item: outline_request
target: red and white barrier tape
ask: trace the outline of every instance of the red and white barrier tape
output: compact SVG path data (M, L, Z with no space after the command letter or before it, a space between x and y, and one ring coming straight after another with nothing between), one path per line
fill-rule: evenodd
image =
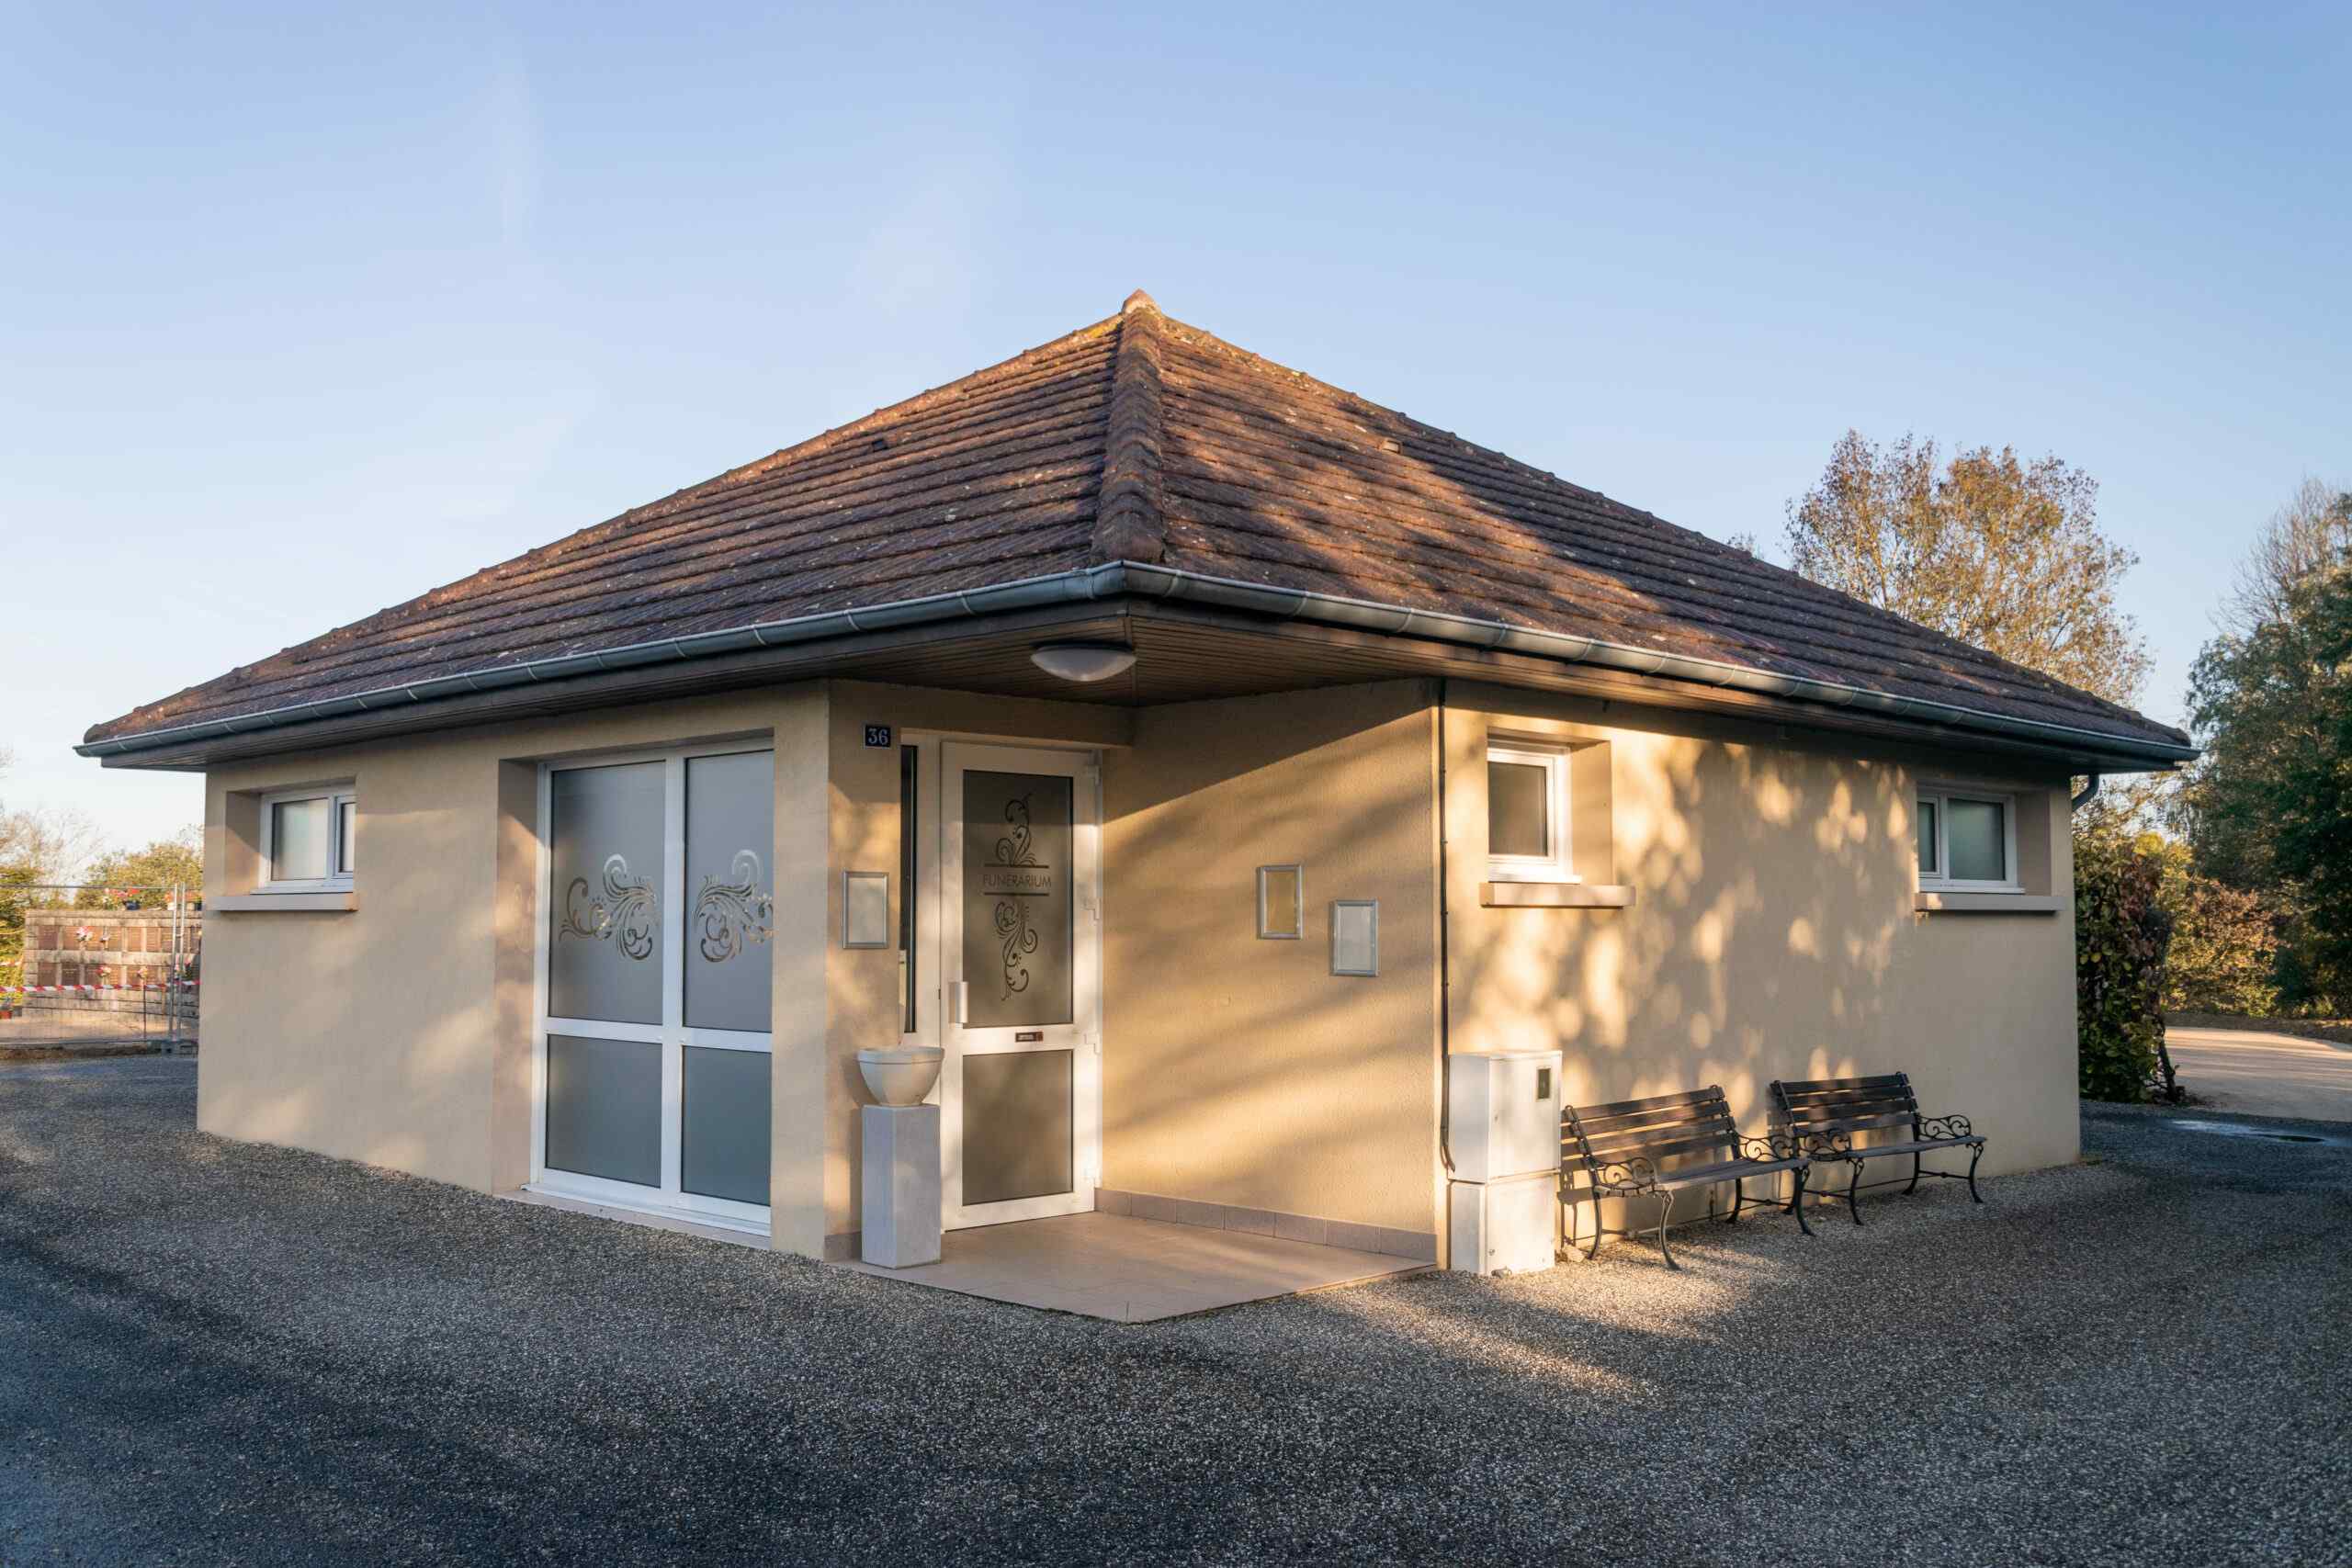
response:
M154 985L66 985L15 987L0 987L0 996L19 995L81 994L117 991L159 991L174 989L194 990L200 985L200 981L184 980Z

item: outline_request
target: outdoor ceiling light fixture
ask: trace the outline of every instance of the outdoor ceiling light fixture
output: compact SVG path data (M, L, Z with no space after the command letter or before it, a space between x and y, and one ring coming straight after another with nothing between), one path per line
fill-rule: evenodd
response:
M1133 667L1136 658L1133 649L1116 644L1070 642L1039 645L1032 650L1032 660L1042 670L1060 679L1081 683L1096 682L1122 674Z

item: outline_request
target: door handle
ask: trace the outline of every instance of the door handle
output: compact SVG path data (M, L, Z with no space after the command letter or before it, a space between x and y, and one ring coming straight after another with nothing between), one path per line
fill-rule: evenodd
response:
M953 985L953 1014L955 1023L959 1027L967 1026L969 981L958 980Z

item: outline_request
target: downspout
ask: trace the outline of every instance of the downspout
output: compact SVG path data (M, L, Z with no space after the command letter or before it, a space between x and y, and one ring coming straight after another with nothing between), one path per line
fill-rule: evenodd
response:
M2071 797L2070 811L2078 811L2096 798L2099 793L2101 784L2101 775L2095 771L2087 774L2086 783L2083 790Z
M1437 904L1440 924L1439 946L1441 1005L1438 1035L1441 1057L1441 1111L1439 1132L1441 1161L1450 1179L1456 1169L1450 1147L1450 939L1447 793L1447 679L1441 676L1437 682L1437 727L1438 763L1436 800L1440 838L1438 849L1439 884Z

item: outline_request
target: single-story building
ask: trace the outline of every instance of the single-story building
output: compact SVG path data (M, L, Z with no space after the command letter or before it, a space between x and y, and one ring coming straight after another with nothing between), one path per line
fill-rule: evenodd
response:
M860 1229L858 1050L916 1041L944 1047L942 1204L949 1229L1103 1208L1294 1228L1407 1258L1446 1255L1451 1053L1560 1050L1562 1097L1577 1104L1716 1085L1759 1128L1770 1080L1905 1069L1929 1108L1966 1111L1991 1139L1987 1174L2067 1162L2077 1155L2069 789L2075 776L2171 768L2195 753L2182 733L1174 321L1139 292L1110 319L90 729L82 751L112 766L206 773L209 959L199 1126L497 1192L520 1190L750 1230L810 1258L848 1257Z

